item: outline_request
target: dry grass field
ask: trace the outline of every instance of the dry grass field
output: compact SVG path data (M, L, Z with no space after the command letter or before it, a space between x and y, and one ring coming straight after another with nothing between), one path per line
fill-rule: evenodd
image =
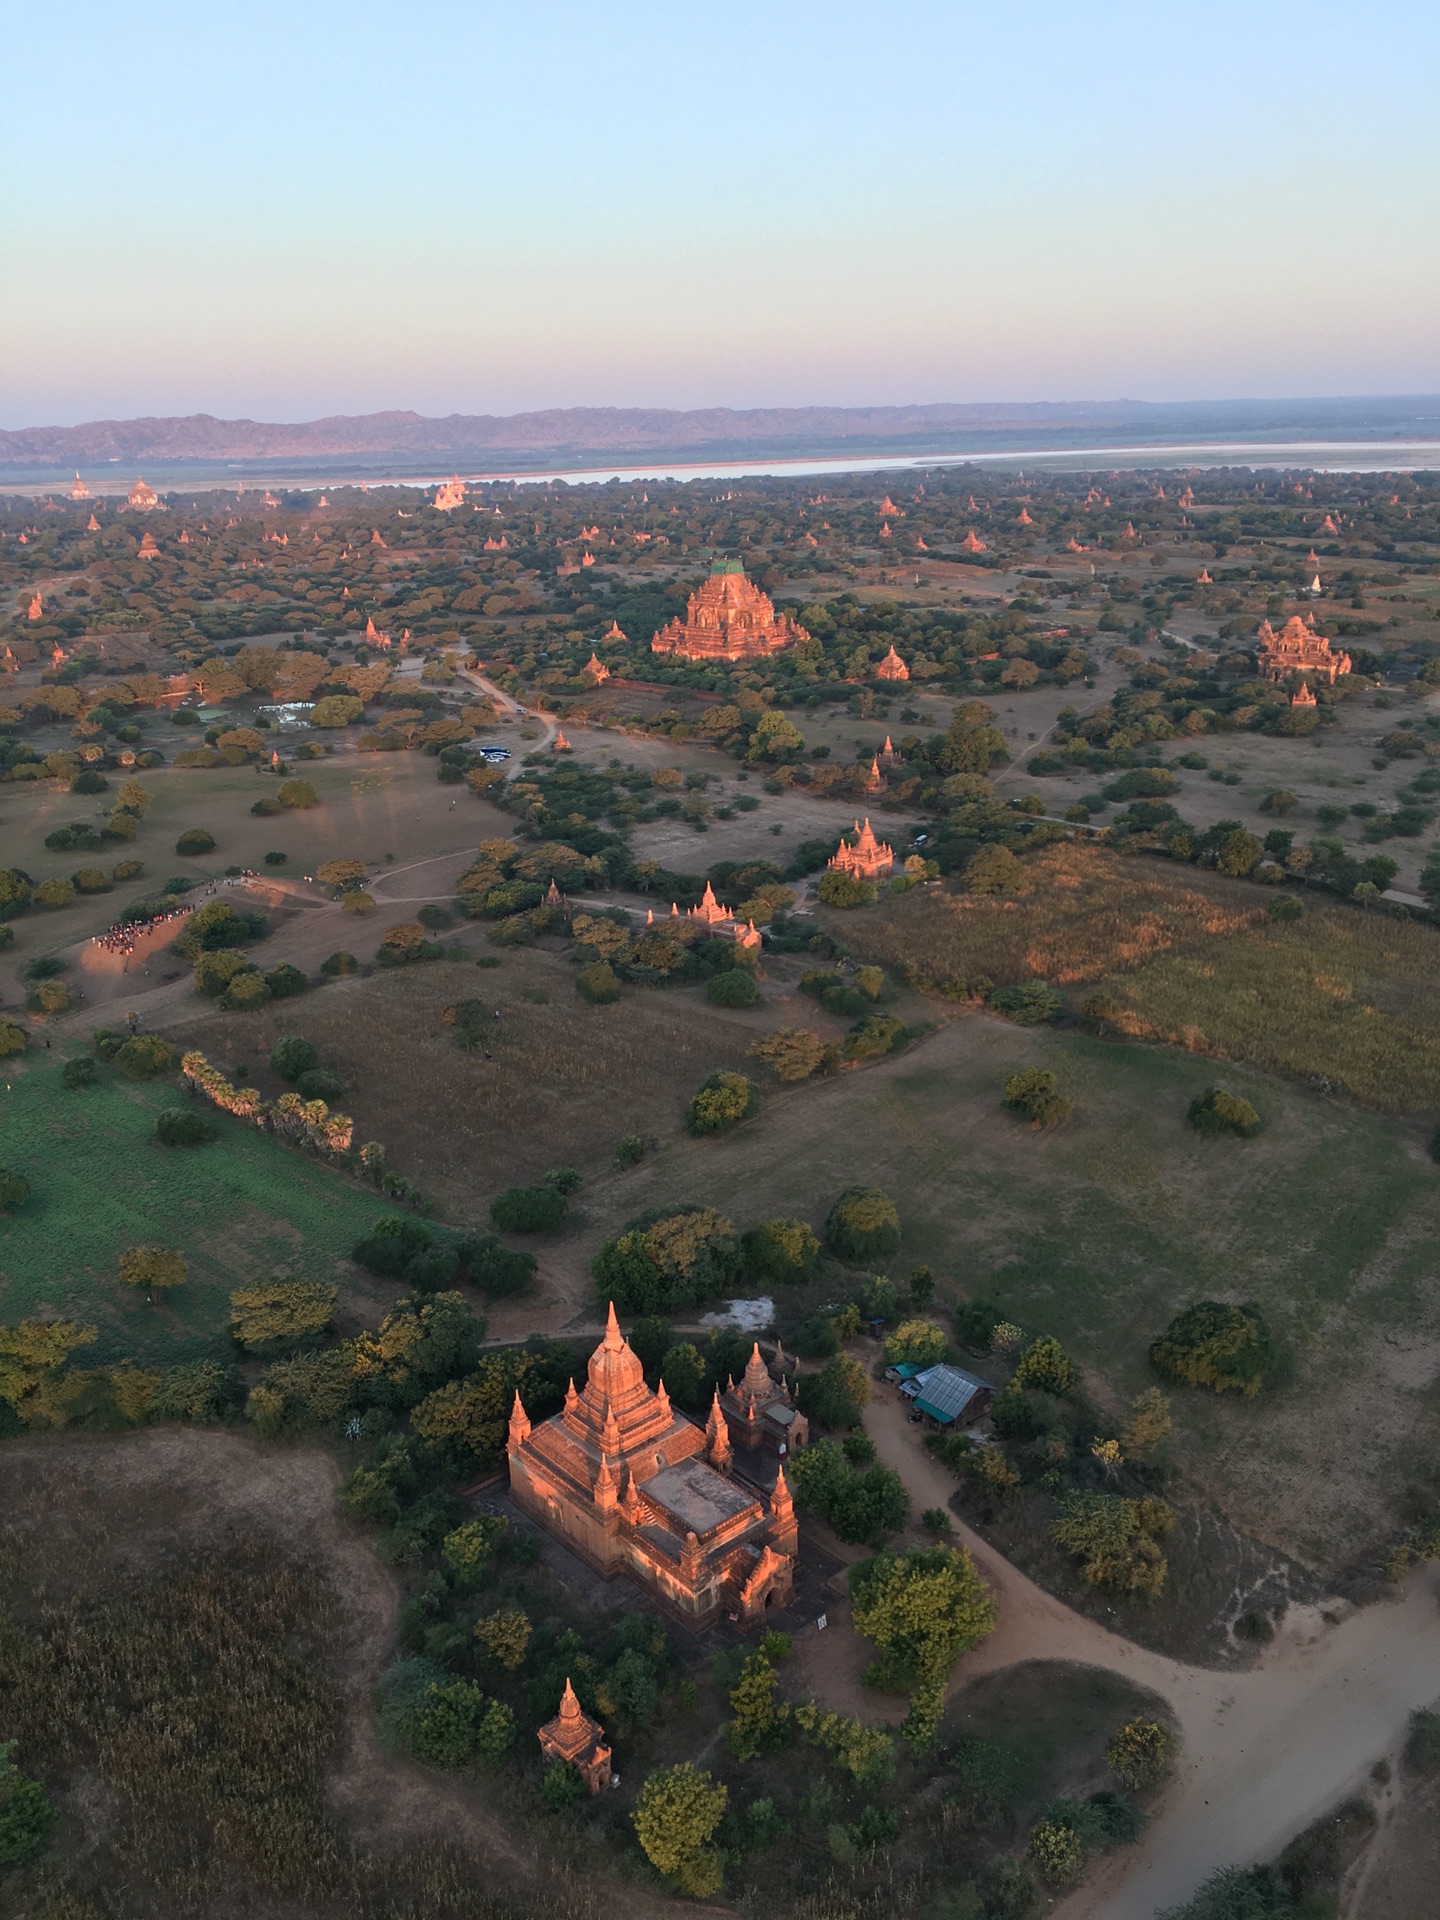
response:
M1423 1114L1440 1108L1440 936L1432 929L1306 894L1302 919L1281 925L1268 916L1269 893L1217 873L1075 844L1048 849L1027 866L1027 891L1015 898L984 897L931 889L902 896L863 916L828 916L829 924L867 956L892 967L906 964L936 981L984 975L1003 983L1041 977L1081 998L1099 990L1121 1005L1125 1030L1204 1054L1331 1083L1384 1113Z
M1216 1077L1212 1063L1180 1051L1014 1026L982 1014L957 1019L906 1053L834 1081L769 1096L755 1120L722 1140L679 1141L653 1161L587 1192L587 1248L641 1209L686 1200L723 1207L742 1228L775 1214L802 1214L818 1226L838 1190L856 1179L884 1186L900 1207L905 1235L892 1274L924 1261L937 1273L940 1303L988 1292L1024 1327L1056 1334L1085 1366L1088 1391L1112 1411L1150 1382L1147 1345L1180 1306L1202 1297L1258 1300L1291 1357L1293 1379L1252 1401L1178 1392L1176 1460L1188 1492L1257 1538L1328 1577L1368 1555L1402 1519L1406 1485L1425 1474L1440 1439L1440 1312L1431 1279L1431 1249L1440 1231L1440 1175L1406 1124L1236 1066L1223 1079L1257 1106L1265 1129L1255 1141L1199 1137L1185 1122L1189 1100ZM1075 1110L1059 1130L1037 1136L1001 1107L1003 1080L1031 1064L1054 1069ZM589 1290L579 1262L573 1276L577 1304Z
M669 1138L679 1127L685 1102L707 1073L718 1068L744 1068L746 1047L773 1018L710 1008L697 991L631 991L613 1005L588 1006L574 990L575 968L556 951L509 949L496 969L448 961L338 981L303 998L273 1003L251 1014L225 1013L187 997L165 1030L172 1041L200 1047L218 1061L246 1061L253 1082L269 1093L282 1089L264 1064L281 1032L303 1033L352 1084L339 1103L357 1119L357 1138L381 1140L393 1161L456 1220L483 1220L492 1194L505 1186L537 1179L550 1167L571 1165L590 1175L608 1168L624 1134ZM462 1050L444 1020L445 1008L475 998L496 1014L477 1049Z

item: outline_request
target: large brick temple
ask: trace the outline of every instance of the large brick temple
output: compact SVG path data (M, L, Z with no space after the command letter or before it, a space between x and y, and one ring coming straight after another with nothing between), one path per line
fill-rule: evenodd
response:
M533 1427L517 1392L509 1427L508 1452L511 1493L517 1504L604 1577L628 1573L683 1623L699 1630L728 1613L746 1627L762 1622L769 1603L786 1604L792 1589L799 1533L782 1467L769 1494L734 1480L729 1427L717 1403L706 1429L672 1408L662 1382L653 1393L645 1384L641 1362L623 1337L612 1304L604 1338L590 1358L585 1390L570 1386L562 1412Z
M1293 674L1302 673L1332 686L1336 678L1351 671L1353 661L1348 653L1332 650L1330 639L1314 631L1313 617L1303 618L1297 614L1291 616L1278 634L1267 621L1262 621L1256 639L1257 669L1260 678L1281 683Z
M685 622L676 617L652 636L652 651L690 659L735 661L763 657L809 638L808 632L784 613L777 614L769 597L746 576L739 561L723 560L716 562L709 578L689 597Z

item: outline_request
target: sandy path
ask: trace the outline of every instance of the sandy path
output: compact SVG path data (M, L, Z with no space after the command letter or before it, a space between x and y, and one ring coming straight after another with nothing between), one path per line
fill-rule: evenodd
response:
M1217 1867L1267 1858L1361 1783L1373 1762L1399 1746L1410 1711L1440 1698L1440 1568L1420 1567L1394 1602L1378 1604L1331 1625L1315 1610L1293 1609L1261 1665L1245 1673L1221 1673L1185 1665L1139 1647L1076 1614L1028 1579L959 1521L956 1532L997 1594L1000 1619L995 1633L956 1669L956 1689L978 1675L1028 1658L1067 1660L1114 1670L1167 1699L1183 1732L1184 1751L1175 1781L1139 1846L1109 1857L1053 1912L1058 1920L1150 1920L1158 1910L1183 1900ZM900 1398L882 1386L867 1411L866 1428L882 1461L900 1473L918 1508L948 1505L954 1478L927 1454Z

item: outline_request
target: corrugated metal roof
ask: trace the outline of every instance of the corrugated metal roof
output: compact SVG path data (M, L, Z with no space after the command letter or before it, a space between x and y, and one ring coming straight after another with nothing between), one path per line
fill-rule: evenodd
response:
M915 1405L933 1418L948 1423L960 1417L978 1393L990 1390L988 1383L955 1367L941 1364L931 1368L916 1377L913 1384L918 1390L915 1397Z

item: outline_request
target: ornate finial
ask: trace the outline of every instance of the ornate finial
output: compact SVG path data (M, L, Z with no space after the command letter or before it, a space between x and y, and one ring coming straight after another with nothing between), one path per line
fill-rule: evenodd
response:
M565 1721L578 1720L582 1715L582 1710L569 1676L567 1677L558 1716Z
M510 1416L508 1440L510 1446L518 1446L528 1439L531 1429L531 1423L525 1410L517 1387Z
M579 1405L579 1396L572 1376L568 1383L564 1406L566 1412L573 1412Z
M619 1324L613 1300L609 1304L606 1330L603 1344L607 1349L615 1350L624 1345L624 1339Z
M659 1409L663 1416L668 1419L672 1416L672 1408L664 1382L662 1377L657 1386L656 1398Z

